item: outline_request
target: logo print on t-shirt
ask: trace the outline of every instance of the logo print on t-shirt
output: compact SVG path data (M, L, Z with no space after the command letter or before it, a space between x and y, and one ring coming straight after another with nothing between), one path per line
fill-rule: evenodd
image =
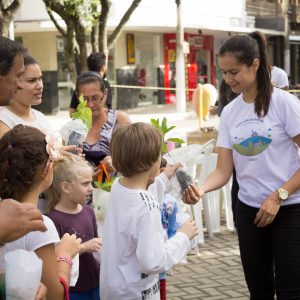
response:
M255 156L261 153L267 149L271 142L272 141L271 136L271 129L268 129L266 134L264 135L259 134L258 131L254 130L251 131L251 136L247 138L242 140L235 137L235 141L233 143L233 149L237 151L240 154L244 156Z

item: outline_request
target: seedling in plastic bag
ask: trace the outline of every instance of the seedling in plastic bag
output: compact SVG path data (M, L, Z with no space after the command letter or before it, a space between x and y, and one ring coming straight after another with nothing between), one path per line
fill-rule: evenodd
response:
M193 185L193 181L191 177L183 168L180 168L176 170L176 175L181 189L181 193L183 193L192 183Z
M88 107L87 106L87 101L85 100L84 99L82 95L79 98L79 103L76 109L76 112L72 113L71 117L74 119L81 119L82 121L87 127L89 130L92 126L92 112L90 108Z

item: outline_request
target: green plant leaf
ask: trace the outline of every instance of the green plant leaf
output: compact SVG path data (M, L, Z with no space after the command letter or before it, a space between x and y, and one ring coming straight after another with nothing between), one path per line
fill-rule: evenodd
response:
M108 182L100 183L102 182L96 181L94 183L97 188L98 188L103 190L107 192L110 192L112 185L114 181L117 177L111 177L111 180Z
M167 139L167 142L174 142L180 144L185 143L185 141L179 138L171 138Z
M98 182L99 181L94 181L94 184L97 188L101 188L102 183Z
M167 119L165 116L162 121L161 128L163 133L166 133L168 129L167 126Z
M74 119L81 119L83 123L87 126L88 129L90 129L92 125L92 113L91 109L87 107L87 102L83 99L82 94L79 98L79 103L76 109L76 112L72 113L71 117Z
M175 128L177 127L175 126L170 126L166 131L166 133L174 129Z
M154 119L151 119L150 121L152 125L156 127L157 128L159 128L159 124L158 120Z
M161 149L163 153L166 153L167 151L167 145L165 141L163 141L162 144L162 149Z
M164 117L160 125L160 121L158 117L158 119L150 119L151 124L160 130L162 135L162 147L161 149L162 153L167 153L168 151L167 146L167 142L174 142L180 144L186 142L179 138L172 138L172 137L165 140L165 134L170 131L177 127L175 126L170 126L168 129L167 123L167 119L168 118Z

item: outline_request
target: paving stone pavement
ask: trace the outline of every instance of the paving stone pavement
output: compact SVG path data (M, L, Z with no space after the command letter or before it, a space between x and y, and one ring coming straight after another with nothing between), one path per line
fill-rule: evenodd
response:
M220 233L216 233L213 238L205 237L205 243L199 247L199 256L195 255L188 255L188 264L177 265L173 270L173 275L167 277L167 300L181 300L185 299L194 300L244 300L249 299L248 291L244 277L239 255L239 251L236 233L230 232L223 228Z

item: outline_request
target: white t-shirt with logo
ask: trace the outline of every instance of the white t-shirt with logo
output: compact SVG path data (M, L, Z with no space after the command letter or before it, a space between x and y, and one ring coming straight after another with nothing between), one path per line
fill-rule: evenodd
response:
M164 231L161 220L160 204L156 198L164 188L169 181L165 175L162 174L156 178L155 182L150 190L130 189L123 186L117 178L113 184L107 208L102 239L103 245L101 252L100 291L102 300L160 300L159 281L159 273L164 272L174 265L182 261L182 260L191 248L191 243L186 234L178 231L171 239L165 240ZM159 200L163 201L163 197Z
M273 86L280 88L288 87L289 85L288 76L286 72L282 69L275 66L273 66L271 70L271 82Z
M232 149L234 165L236 169L239 186L239 199L246 204L253 207L260 207L263 201L272 193L283 185L300 167L300 159L297 145L293 142L292 138L300 134L300 100L287 92L277 88L273 88L273 92L270 103L269 110L266 116L259 118L254 110L254 103L249 104L244 101L241 94L224 108L221 117L217 146L225 148ZM289 196L288 200L281 203L285 205L300 203L300 189L298 191Z

